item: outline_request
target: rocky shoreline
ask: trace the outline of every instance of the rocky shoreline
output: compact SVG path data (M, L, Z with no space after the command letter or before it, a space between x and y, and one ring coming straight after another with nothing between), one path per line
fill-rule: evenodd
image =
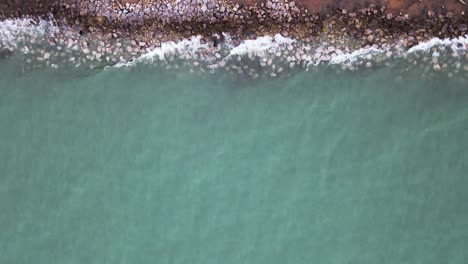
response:
M465 40L468 32L468 17L465 11L436 13L432 11L426 11L418 17L403 13L394 14L384 7L371 4L365 8L357 10L336 9L333 13L324 15L313 13L294 1L272 0L247 4L229 1L195 0L136 1L98 0L80 1L65 0L52 2L44 1L41 6L46 10L29 11L27 18L18 19L19 12L3 13L3 24L0 28L0 50L4 57L16 51L21 51L28 69L46 66L54 68L72 67L99 68L110 66L128 66L137 61L148 62L168 68L179 67L198 68L203 72L223 68L235 73L248 74L252 77L269 76L274 77L284 73L291 72L298 68L309 69L311 65L328 64L339 64L339 69L352 71L361 68L370 68L375 65L390 65L389 60L397 58L407 59L410 64L422 64L436 71L449 69L453 72L468 72L468 44ZM435 38L456 40L452 43L434 43L429 57L407 53L413 48ZM444 63L444 58L459 57L456 63ZM40 34L30 28L39 26L42 30ZM150 60L145 59L150 53L154 53Z

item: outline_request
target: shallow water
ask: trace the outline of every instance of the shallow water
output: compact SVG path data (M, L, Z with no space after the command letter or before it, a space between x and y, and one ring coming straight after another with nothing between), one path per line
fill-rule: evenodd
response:
M323 67L281 78L244 81L218 73L202 75L154 70L141 65L130 69L115 69L85 73L44 70L22 73L8 59L0 62L0 254L0 263L397 263L466 263L468 243L468 177L468 103L467 80L459 76L448 78L442 73L423 74L416 69L398 77L401 71L393 67L341 74Z

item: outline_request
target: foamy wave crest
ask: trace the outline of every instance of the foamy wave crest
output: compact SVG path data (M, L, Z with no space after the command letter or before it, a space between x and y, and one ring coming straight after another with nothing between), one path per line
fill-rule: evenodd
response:
M161 44L162 46L142 55L135 60L131 61L122 61L113 66L119 68L133 66L140 62L153 62L156 57L160 60L165 60L168 55L174 55L174 53L192 55L198 51L210 49L211 44L207 43L202 43L202 36L194 36L189 39L185 39L178 42L169 41ZM275 50L285 46L296 42L296 40L284 37L278 34L273 37L269 36L262 36L252 40L248 40L244 41L239 45L235 47L233 45L229 35L223 33L226 41L223 46L229 50L229 54L225 59L235 55L241 55L252 54L262 56L267 51ZM215 58L206 55L204 60L209 61ZM219 50L219 47L214 49Z
M29 18L18 18L14 19L7 19L0 22L0 47L12 46L15 47L22 41L24 41L24 37L38 37L58 31L58 27L54 23L52 19L48 21L41 19L37 22Z
M161 44L161 47L156 48L153 50L140 56L136 60L128 62L120 62L113 67L118 67L132 66L137 63L146 61L153 62L156 57L160 60L165 60L166 56L176 54L174 53L183 54L187 54L192 55L197 51L204 48L208 48L208 44L203 44L201 41L201 36L194 36L189 39L185 39L181 41L177 42L170 41Z
M296 42L295 40L285 37L281 36L280 34L276 34L274 37L268 36L264 36L251 40L247 40L243 42L238 46L231 49L229 56L236 55L247 55L245 54L263 55L267 51L271 50L275 50L285 45L291 44Z
M450 39L449 38L443 39L437 38L433 38L426 42L420 43L419 44L414 46L408 50L408 53L412 53L416 52L421 51L423 52L428 51L432 48L438 46L449 47L455 52L457 52L463 50L468 50L468 35L467 35L456 38Z
M381 49L379 49L371 47L372 48L362 48L358 50L356 50L350 53L346 53L344 54L338 55L330 60L329 64L341 64L345 63L354 62L357 60L370 55L374 55L383 53L387 50Z

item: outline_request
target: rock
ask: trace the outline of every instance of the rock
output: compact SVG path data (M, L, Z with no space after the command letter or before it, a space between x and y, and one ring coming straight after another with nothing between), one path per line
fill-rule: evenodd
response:
M223 68L224 67L226 66L226 61L223 60L218 63L219 67Z
M458 29L457 27L458 30L463 32L468 30L468 26L465 24L462 24L458 25Z
M448 28L448 23L446 23L442 26L441 31L442 33L446 33Z
M433 69L433 70L438 71L442 70L441 69L441 66L438 64L434 64Z
M447 12L446 15L446 17L451 19L452 17L453 19L454 15L452 12Z
M387 20L389 20L393 18L393 14L392 13L388 13L386 16Z

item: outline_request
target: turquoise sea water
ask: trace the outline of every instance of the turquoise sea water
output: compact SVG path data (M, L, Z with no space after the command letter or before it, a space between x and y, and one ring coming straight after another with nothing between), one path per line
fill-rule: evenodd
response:
M397 78L397 69L385 68L362 72L338 74L323 68L285 78L244 81L219 74L202 76L151 70L141 66L128 70L118 69L82 74L41 70L20 75L8 61L2 61L0 68L0 263L204 263L466 263L468 242L468 91L465 78L446 78L443 73L425 77L416 71Z

